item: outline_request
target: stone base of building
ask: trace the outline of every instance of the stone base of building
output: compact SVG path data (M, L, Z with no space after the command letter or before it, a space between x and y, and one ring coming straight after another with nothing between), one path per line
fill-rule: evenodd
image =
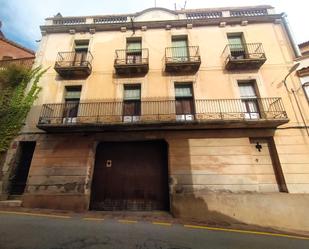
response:
M171 209L174 216L177 217L195 219L201 221L212 221L219 224L225 222L234 224L239 222L257 226L303 231L309 231L309 220L305 218L309 208L309 194L295 194L273 193L207 193L205 194L197 193L195 194L188 194L174 195Z
M22 206L26 208L38 208L49 209L64 210L68 210L72 211L79 212L87 211L89 206L89 196L85 195L54 195L56 194L48 195L38 195L24 194L22 197Z
M35 142L35 147L22 199L22 206L28 208L41 208L71 210L80 212L88 210L92 207L109 208L117 210L122 207L135 210L154 210L158 207L171 212L174 216L201 220L210 219L233 220L250 224L299 230L309 230L309 225L305 218L309 205L309 176L309 146L309 140L300 129L283 130L265 129L217 129L219 130L113 132L93 133L42 134L20 135L12 144L2 169L3 177L0 181L0 195L4 199L10 196L10 183L19 162L18 155L23 153L19 150L19 143ZM142 192L152 183L149 175L156 177L156 168L152 164L157 156L145 154L152 150L145 147L154 148L162 157L162 165L163 177L158 178L162 188L156 189L153 196L151 191ZM93 184L98 180L103 182L103 190L109 188L109 194L132 187L133 198L111 197L100 199L101 190ZM130 172L137 172L145 166L138 161L146 161L145 168L150 166L150 171L146 171L142 178L132 180ZM125 164L120 171L113 171L116 162L120 158L127 158L134 161ZM110 180L124 171L128 171L124 179ZM107 156L103 154L116 143L115 150L109 151ZM129 151L132 147L139 148L134 154ZM156 196L163 197L161 202L156 201ZM137 167L130 168L130 165L138 163ZM126 149L117 151L118 146ZM107 172L109 177L101 178ZM97 196L93 195L98 189ZM93 202L97 197L97 203ZM143 149L143 153L138 152Z

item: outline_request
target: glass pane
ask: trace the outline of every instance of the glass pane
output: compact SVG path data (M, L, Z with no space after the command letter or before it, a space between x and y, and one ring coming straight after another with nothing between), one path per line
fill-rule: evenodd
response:
M184 58L188 57L188 47L187 40L185 39L181 40L173 40L172 43L172 56L175 57L184 57Z
M139 101L125 101L123 104L123 115L126 116L139 116L140 114L141 106L141 102Z
M73 89L67 88L69 89L66 89L65 99L80 99L81 91L81 89Z
M127 50L141 50L142 46L141 42L140 41L136 41L132 42L134 41L131 41L127 42Z
M79 45L81 46L76 46L75 49L75 51L88 51L88 45Z
M229 42L230 46L230 49L232 53L240 53L244 51L244 47L243 43L242 38L241 36L230 36L232 37L228 37Z
M233 37L228 37L229 43L229 44L234 45L242 45L242 40L241 36L231 36Z
M175 88L175 96L178 97L191 97L193 96L192 87L191 85L176 85Z
M64 109L63 117L77 117L78 115L78 113L79 101L66 101Z
M308 100L309 100L309 83L307 83L304 87L305 92ZM307 86L307 84L308 84L308 85Z
M88 51L89 41L90 40L76 40L75 43L75 51Z
M185 39L181 40L173 40L172 43L172 47L187 47L188 46L187 41L188 40Z
M256 94L253 84L242 84L240 83L239 85L240 95L242 98L245 97L255 97L255 98L257 97Z
M141 92L140 88L139 87L129 88L129 87L124 89L124 100L140 100Z
M249 111L250 112L257 113L258 111L257 105L256 101L252 100L247 102L248 103Z

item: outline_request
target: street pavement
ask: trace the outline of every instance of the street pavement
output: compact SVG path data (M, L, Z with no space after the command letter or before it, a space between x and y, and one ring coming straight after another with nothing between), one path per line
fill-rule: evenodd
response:
M90 218L49 215L31 215L24 213L19 213L0 212L0 249L309 249L309 239L299 237L275 235L258 233L254 234L244 231L235 231L227 229L217 230L210 230L205 227L193 226L186 226L179 224L174 224L158 222L126 220Z

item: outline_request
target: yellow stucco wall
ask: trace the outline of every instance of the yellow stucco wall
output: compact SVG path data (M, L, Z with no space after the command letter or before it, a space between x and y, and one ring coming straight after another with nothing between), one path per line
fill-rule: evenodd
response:
M123 84L136 83L141 83L142 93L142 99L155 98L174 98L174 82L193 81L194 94L196 99L224 99L240 97L237 80L255 79L260 97L282 97L290 122L279 127L275 132L274 139L289 191L293 193L303 193L308 192L309 180L309 140L304 128L293 94L287 92L282 82L284 77L293 64L293 53L282 25L278 23L266 23L250 24L246 26L237 25L222 27L214 26L171 29L150 29L146 31L136 30L134 36L130 29L125 32L115 31L97 32L93 34L88 33L64 34L48 34L44 36L37 54L37 64L41 64L43 68L50 67L39 83L44 88L29 115L23 132L42 132L35 127L37 123L41 105L45 103L62 103L66 85L82 85L81 100L110 100L123 99ZM215 182L236 182L245 184L236 184L236 190L269 191L276 190L259 188L257 183L264 180L274 182L273 175L268 180L266 175L269 170L268 162L259 167L254 164L252 157L252 147L248 138L256 135L246 131L240 132L238 136L228 139L231 135L229 131L220 130L223 134L220 140L217 134L214 138L208 137L190 138L190 134L184 138L169 142L176 147L171 146L170 166L178 173L182 175L184 165L175 159L183 155L184 146L190 146L189 166L194 168L189 170L195 177L190 176L193 185L199 186L199 182L211 182L215 176ZM226 33L243 32L247 43L261 42L265 51L267 62L257 71L246 71L228 72L224 70L224 58L223 51L228 42ZM171 46L171 39L172 35L188 35L189 45L199 45L202 62L199 71L195 74L185 76L167 75L164 71L164 54L165 48ZM70 80L60 78L53 68L58 51L71 51L76 39L90 39L89 49L94 57L92 64L93 68L91 75L87 79L81 80ZM142 37L142 48L149 48L149 71L143 78L122 78L115 76L114 63L115 49L125 49L126 39L133 36ZM295 92L307 124L309 122L309 108L303 92L301 89ZM294 72L287 80L288 88L299 89L300 83ZM261 128L259 132L259 137L271 136ZM213 168L209 162L216 159L219 164ZM185 177L177 177L177 181L186 181ZM223 189L235 190L230 186L226 185ZM198 176L204 173L211 173L210 176ZM257 180L259 171L261 176Z

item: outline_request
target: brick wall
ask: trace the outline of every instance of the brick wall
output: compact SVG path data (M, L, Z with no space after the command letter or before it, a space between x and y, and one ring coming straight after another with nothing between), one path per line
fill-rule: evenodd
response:
M7 42L0 39L0 60L2 60L3 56L10 56L14 58L20 58L31 57L35 56L33 54L15 46Z

